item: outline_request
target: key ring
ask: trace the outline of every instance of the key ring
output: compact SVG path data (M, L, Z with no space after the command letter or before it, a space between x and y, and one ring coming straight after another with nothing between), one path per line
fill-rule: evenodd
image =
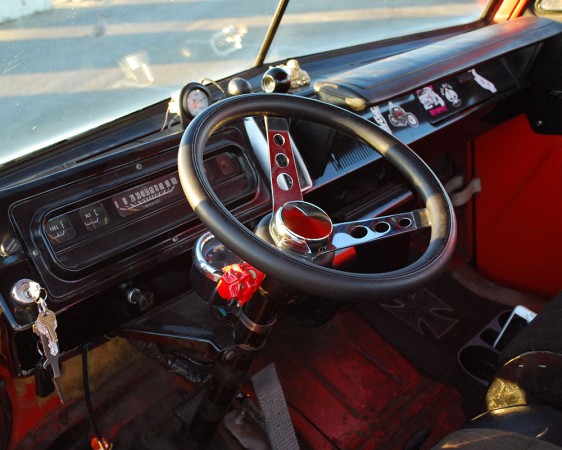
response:
M38 306L39 312L42 316L46 315L47 308L46 304L47 294L46 290L44 288L40 288L38 296L36 300L36 302Z
M45 356L45 355L42 350L42 345L40 340L39 339L36 343L37 350L41 357L44 358Z

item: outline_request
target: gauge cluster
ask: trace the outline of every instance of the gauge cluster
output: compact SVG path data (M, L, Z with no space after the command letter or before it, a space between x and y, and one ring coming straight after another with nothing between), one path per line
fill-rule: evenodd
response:
M198 221L183 193L177 170L177 142L160 154L147 144L147 157L122 165L116 164L115 168L17 202L11 208L12 219L18 228L53 299L63 300L85 289L98 289L99 284L107 282L120 274L129 273L138 264L154 264L155 258L163 258L167 251L176 254L186 251L200 230ZM241 134L234 128L218 134L205 153L204 166L211 187L224 204L243 215L246 210L255 210L253 214L262 214L261 207L267 205L269 198L265 185L256 172L254 163Z
M64 268L72 270L83 269L114 254L117 250L131 247L140 237L143 241L162 230L195 218L193 212L185 199L179 180L178 172L174 170L161 175L152 177L147 181L105 196L94 202L67 211L66 207L62 208L63 214L59 208L47 213L43 231L57 262ZM206 158L205 169L218 196L226 203L251 193L256 189L256 179L248 169L249 165L240 148L228 146L220 154Z

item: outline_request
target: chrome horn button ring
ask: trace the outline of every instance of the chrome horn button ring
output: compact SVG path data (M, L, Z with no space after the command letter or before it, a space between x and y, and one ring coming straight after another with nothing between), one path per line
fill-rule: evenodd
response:
M314 258L316 254L324 249L330 238L333 230L333 224L328 214L316 205L300 200L287 202L275 212L270 223L270 233L277 247L281 250L295 252L304 256Z

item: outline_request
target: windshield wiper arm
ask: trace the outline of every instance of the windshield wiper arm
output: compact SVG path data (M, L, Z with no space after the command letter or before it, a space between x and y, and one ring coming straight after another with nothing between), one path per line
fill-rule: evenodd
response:
M274 15L268 29L265 37L258 54L254 62L254 67L258 67L262 66L266 57L281 21L290 0L280 0Z

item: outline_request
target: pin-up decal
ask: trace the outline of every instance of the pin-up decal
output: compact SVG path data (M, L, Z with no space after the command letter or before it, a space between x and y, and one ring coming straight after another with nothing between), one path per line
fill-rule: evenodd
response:
M413 113L405 111L402 107L391 102L389 102L388 107L389 113L388 118L391 124L396 127L405 127L407 126L416 127L420 124L417 118Z
M426 111L433 117L437 116L444 113L448 111L448 109L445 104L445 101L434 90L432 84L416 91L416 94L420 102Z
M439 90L441 94L452 106L457 107L461 106L462 101L457 93L452 86L448 83L443 83Z
M389 133L392 134L392 132L389 126L381 112L379 106L375 106L370 108L371 111L375 122L380 128Z
M470 72L473 76L475 81L484 89L488 90L492 93L496 93L497 89L493 83L487 79L478 74L475 69L471 69Z

